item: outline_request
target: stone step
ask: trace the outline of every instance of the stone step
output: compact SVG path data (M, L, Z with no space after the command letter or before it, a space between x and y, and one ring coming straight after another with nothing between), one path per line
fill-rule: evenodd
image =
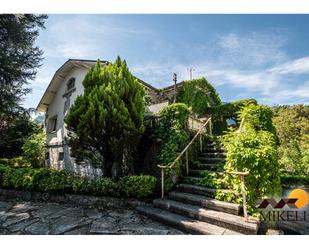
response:
M258 228L258 224L257 220L251 219L247 222L244 219L244 217L239 216L226 213L213 210L205 209L195 205L186 204L179 202L167 199L157 199L153 201L154 206L163 209L182 215L212 224L218 226L246 234L257 234Z
M194 166L198 168L193 168L195 169L208 170L212 171L217 170L217 163L200 163L196 166Z
M203 152L201 153L225 153L225 152L222 148L210 147L205 147L207 148L203 148Z
M212 158L202 157L198 157L198 159L201 163L216 164L221 163L219 162L224 162L225 160L225 158Z
M224 158L226 157L226 153L220 152L209 152L203 153L204 152L200 153L201 158L202 157L211 158Z
M201 176L204 171L205 170L195 169L189 169L189 176L196 177L201 177Z
M189 169L189 176L196 177L202 177L204 172L207 170L197 169ZM223 172L209 171L209 173L215 173L215 177L221 178L224 174Z
M182 184L177 185L177 189L181 191L183 191L187 193L202 195L210 197L213 197L216 192L216 191L220 191L222 193L228 193L226 194L232 193L236 195L240 195L238 193L232 190L226 189L216 189L199 186L195 185L182 183Z
M173 213L162 209L149 206L140 206L136 208L138 212L148 217L165 224L188 233L194 234L213 235L241 235L241 233L211 224L193 219L188 217Z
M170 199L182 202L188 204L192 204L218 211L220 211L236 215L239 215L241 208L242 207L238 204L230 203L216 200L212 198L202 196L202 195L193 194L175 191L169 193L169 199Z
M197 185L203 185L201 186L205 185L204 178L199 176L186 176L185 178L184 176L184 181L186 184Z
M226 189L228 188L228 185L223 181L220 183L218 183L215 179L217 177L211 178L199 176L189 176L191 175L184 177L184 181L183 182L187 184L191 184L193 185L209 187L209 188ZM217 178L220 178L224 175L218 175ZM218 173L218 172L213 171L213 173L219 174ZM207 172L212 172L210 171L209 171ZM212 181L213 178L214 180Z

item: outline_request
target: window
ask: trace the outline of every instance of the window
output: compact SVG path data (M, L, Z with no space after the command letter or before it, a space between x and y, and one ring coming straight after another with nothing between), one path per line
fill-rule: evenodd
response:
M67 91L68 91L72 90L75 86L75 78L70 78L67 84Z
M64 159L64 152L59 152L58 156L58 160L61 161L65 160Z
M65 101L64 104L63 114L66 115L67 112L70 107L70 96L67 96Z
M45 155L45 160L49 160L49 152L46 152Z
M48 132L51 132L56 131L57 127L57 116L53 116L55 117L50 118L48 124Z

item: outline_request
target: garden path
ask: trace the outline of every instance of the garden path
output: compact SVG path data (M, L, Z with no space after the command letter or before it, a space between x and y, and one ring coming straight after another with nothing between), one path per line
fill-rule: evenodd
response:
M182 234L184 233L153 221L138 214L135 210L127 209L110 209L100 210L93 208L85 208L53 203L13 201L0 201L0 234L37 234L41 235L54 234L69 234L74 235L99 234L146 235L155 235Z

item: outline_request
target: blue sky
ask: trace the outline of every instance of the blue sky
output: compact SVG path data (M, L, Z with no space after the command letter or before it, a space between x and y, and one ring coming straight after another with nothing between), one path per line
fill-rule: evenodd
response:
M309 103L309 35L308 31L309 15L49 15L46 25L46 29L41 32L37 42L38 46L43 49L45 58L35 81L30 84L34 91L25 98L24 107L36 107L47 86L56 70L69 58L88 59L99 59L113 61L119 55L126 60L130 69L136 76L158 88L171 85L173 72L177 73L179 81L189 79L189 73L188 68L194 68L193 77L197 78L203 76L215 86L223 101L230 101L248 98L256 98L259 103L271 105Z

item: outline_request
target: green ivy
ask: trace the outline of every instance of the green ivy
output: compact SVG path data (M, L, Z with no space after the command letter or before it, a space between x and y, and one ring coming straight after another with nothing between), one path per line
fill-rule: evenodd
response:
M192 113L198 116L203 116L205 113L207 108L211 106L216 106L221 104L221 100L218 94L213 86L204 78L189 80L191 81L185 81L182 87L179 91L177 95L177 101L186 104L192 108Z
M160 146L159 151L157 157L159 164L164 165L170 165L176 158L189 142L189 134L187 121L190 110L185 104L179 103L168 105L158 113L157 122L155 129L155 133L156 137L160 140ZM178 178L182 176L183 165L180 161L173 169L169 169L165 171L165 188L167 192L172 188L174 184L170 176L174 175Z
M225 168L226 171L249 171L250 175L245 177L247 200L249 207L249 211L253 212L257 199L268 196L275 196L281 192L279 169L277 154L275 129L274 128L271 121L272 115L269 107L259 105L250 105L242 109L238 116L239 122L244 116L245 120L242 132L238 132L238 130L230 129L229 132L222 137L222 142L224 147L227 152L227 158ZM224 179L230 188L235 190L240 193L241 192L240 179L238 176L225 175Z
M242 100L230 102L215 106L208 107L205 111L205 115L209 115L212 117L213 127L213 134L220 135L227 131L227 124L226 120L231 119L235 121L237 126L239 125L238 117L238 113L245 107L252 104L256 106L257 102L255 99L244 99L246 100Z

